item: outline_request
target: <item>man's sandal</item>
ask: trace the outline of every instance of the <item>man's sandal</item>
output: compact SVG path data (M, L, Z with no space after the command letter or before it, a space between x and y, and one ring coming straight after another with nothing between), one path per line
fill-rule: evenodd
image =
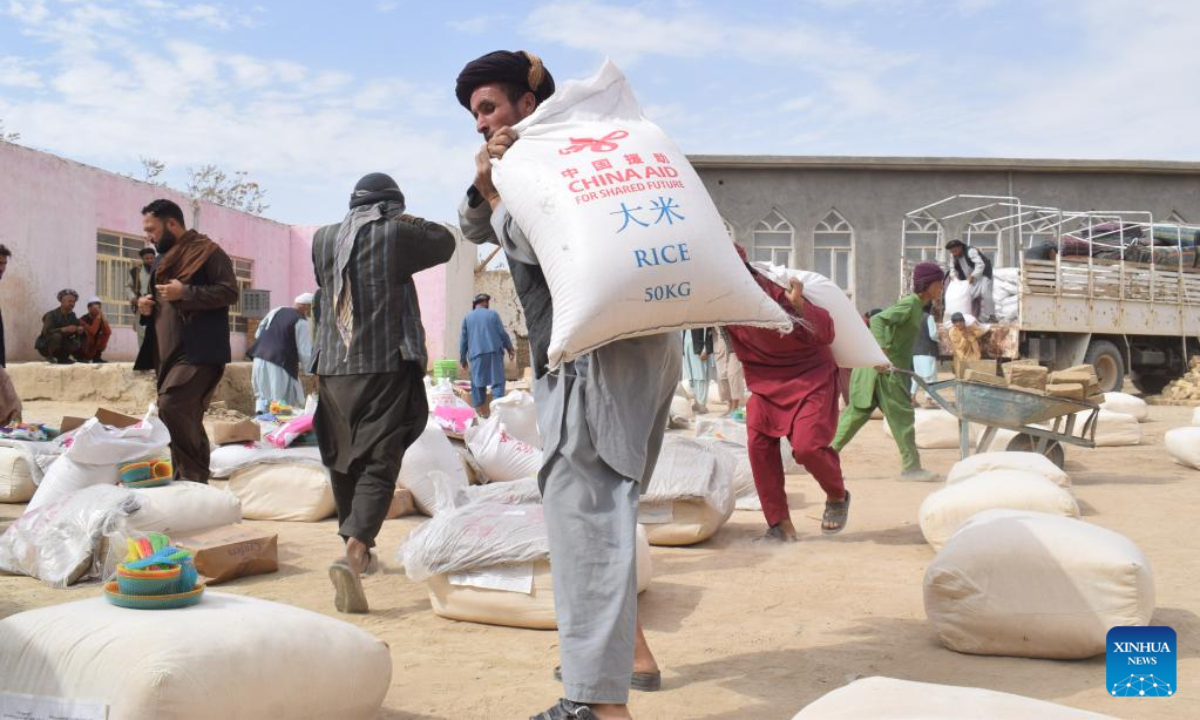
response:
M851 496L847 490L844 500L839 502L826 501L822 522L822 533L825 535L832 535L840 533L844 528L847 522ZM833 527L826 527L826 524L833 524Z
M557 704L549 709L534 716L531 716L529 720L597 720L597 715L586 705L579 704L562 698Z

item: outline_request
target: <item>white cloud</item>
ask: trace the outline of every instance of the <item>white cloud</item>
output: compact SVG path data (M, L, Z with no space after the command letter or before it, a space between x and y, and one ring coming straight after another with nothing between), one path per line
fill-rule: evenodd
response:
M33 89L40 88L44 85L39 74L31 67L31 63L19 57L6 57L0 56L0 86Z
M390 13L394 11L399 7L399 3L393 0L387 0L377 3L376 8L379 13Z
M174 13L176 18L183 20L195 20L219 29L230 29L230 13L218 6L206 4L197 4L179 8Z
M508 16L499 14L493 15L483 15L461 20L453 20L446 22L450 28L463 33L473 35L479 35L498 27L503 27L509 23Z

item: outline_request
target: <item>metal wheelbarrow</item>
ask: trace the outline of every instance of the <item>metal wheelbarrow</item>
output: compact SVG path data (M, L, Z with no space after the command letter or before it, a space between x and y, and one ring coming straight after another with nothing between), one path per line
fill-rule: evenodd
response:
M1040 395L1015 389L955 379L929 383L915 373L899 369L892 369L897 373L912 377L931 399L959 420L961 459L971 455L970 422L985 426L976 446L976 453L987 453L999 427L1019 433L1004 450L1037 452L1046 456L1061 468L1065 462L1064 443L1094 449L1099 405L1074 399ZM1090 411L1081 424L1077 423L1076 413Z

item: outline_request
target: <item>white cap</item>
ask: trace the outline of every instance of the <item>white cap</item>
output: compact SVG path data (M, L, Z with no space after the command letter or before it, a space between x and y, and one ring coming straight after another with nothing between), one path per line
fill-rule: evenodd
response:
M294 299L294 305L312 305L315 297L313 293L303 293Z
M87 305L96 304L102 304L101 299L97 296L93 296L88 300Z

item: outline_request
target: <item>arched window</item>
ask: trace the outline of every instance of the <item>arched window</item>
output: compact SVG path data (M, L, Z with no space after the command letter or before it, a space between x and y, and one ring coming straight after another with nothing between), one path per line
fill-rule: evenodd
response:
M979 211L971 220L965 229L963 239L967 244L980 250L995 264L999 264L1000 238L1001 234L999 225L984 211Z
M813 270L831 279L849 295L853 297L854 283L854 232L848 221L832 208L827 215L818 223L814 230L813 243Z
M792 225L776 211L772 210L770 214L756 225L753 234L752 260L769 262L786 267L791 267L794 233Z
M904 226L905 254L904 258L908 263L913 264L925 261L937 261L941 250L941 228L937 220L927 215L921 215L906 219Z

